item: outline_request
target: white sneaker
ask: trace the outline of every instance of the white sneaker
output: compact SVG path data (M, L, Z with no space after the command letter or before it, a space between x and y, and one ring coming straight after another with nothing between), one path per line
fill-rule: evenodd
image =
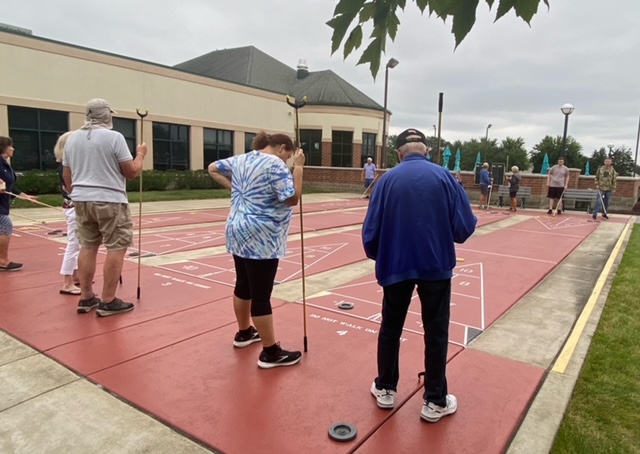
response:
M429 422L435 422L440 421L441 417L453 414L457 411L457 398L453 395L450 394L446 396L446 407L441 407L432 403L424 401L423 406L421 412L421 418Z
M395 392L391 390L381 390L377 389L376 385L374 380L371 387L371 393L376 399L378 407L385 409L390 409L394 407L395 403Z

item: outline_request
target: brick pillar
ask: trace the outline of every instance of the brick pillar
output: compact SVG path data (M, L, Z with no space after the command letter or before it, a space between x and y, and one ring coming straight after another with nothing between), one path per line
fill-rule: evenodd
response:
M376 158L375 162L376 168L380 169L382 165L382 146L376 146Z
M352 167L356 168L360 168L360 166L362 155L362 144L360 143L354 143L353 145L352 160Z
M579 187L579 178L581 173L581 169L571 168L569 168L570 178L568 187L570 188L574 188L574 189Z
M330 167L331 165L331 156L332 146L331 142L324 142L323 140L322 145L322 166L326 167Z

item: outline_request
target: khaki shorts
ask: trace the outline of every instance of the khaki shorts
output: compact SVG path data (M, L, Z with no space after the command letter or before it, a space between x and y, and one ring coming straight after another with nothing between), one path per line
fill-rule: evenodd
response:
M128 204L101 202L74 202L75 207L77 226L77 235L82 248L97 248L103 243L108 250L121 250L133 246L133 225Z

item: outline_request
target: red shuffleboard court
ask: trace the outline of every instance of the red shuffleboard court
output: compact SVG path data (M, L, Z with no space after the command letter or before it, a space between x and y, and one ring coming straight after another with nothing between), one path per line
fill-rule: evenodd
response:
M233 349L231 342L237 328L232 324L91 375L92 379L146 411L219 451L231 453L261 452L288 453L345 453L350 451L358 441L341 443L331 440L326 433L335 422L348 421L358 426L359 437L365 437L374 432L392 413L378 408L369 390L376 373L376 355L377 325L367 321L342 321L326 311L309 308L307 319L309 350L296 367L261 370L256 364L260 348L259 344L242 349ZM416 375L422 370L424 341L417 335L411 333L403 344L397 400L400 404L421 387ZM284 348L302 349L302 310L298 305L284 304L274 311L275 331ZM449 350L449 358L460 352L462 348L453 346Z
M224 245L226 241L224 224L216 226L174 230L162 232L142 234L142 248L143 254L151 253L157 255L161 255ZM303 221L305 232L318 231L338 227L343 227L362 223L365 214L365 210L355 210L332 213L314 213L304 216ZM292 217L289 233L295 234L300 232L300 220L298 214ZM137 233L135 233L134 243L137 247Z
M305 239L305 277L362 260L366 260L359 235L349 234L333 234ZM214 283L232 286L235 284L235 271L233 259L228 253L204 258L166 265L159 267ZM301 278L302 270L301 241L288 242L287 255L280 260L276 279L276 283L283 283Z
M143 205L142 229L149 229L184 225L187 226L196 224L225 222L230 208L207 209L156 213L145 213ZM18 237L22 234L44 238L55 236L59 237L66 232L67 226L65 221L54 221L56 222L37 223L27 226L14 226L14 232ZM304 214L311 213L364 208L368 207L368 200L362 199L346 199L328 202L304 203L303 210ZM137 234L138 216L131 217ZM294 213L299 213L299 204L294 209ZM24 220L15 216L16 221Z
M229 207L215 209L197 210L193 210L165 213L153 213L145 214L143 205L142 228L152 228L218 222L225 221L229 213ZM347 199L328 202L322 202L304 203L302 212L307 213L348 209L353 208L366 207L369 201L361 199ZM138 226L138 216L133 216L134 225ZM294 208L294 213L299 213L299 205Z
M136 302L137 282L137 267L133 264L128 264L122 274L123 284L117 289L117 296L124 300L136 303L136 308L130 313L118 316L102 318L96 317L95 311L88 314L75 314L79 297L59 294L60 284L31 287L2 294L0 300L0 327L19 339L39 350L45 351L61 345L101 334L199 306L206 303L232 297L232 288L185 277L169 271L145 267L141 267L141 300ZM98 276L94 285L94 292L100 296L102 281ZM23 271L7 276L2 276L3 280L17 277Z
M23 289L48 285L57 283L62 286L63 278L60 274L60 270L66 247L66 242L51 241L51 237L45 238L29 234L17 234L12 236L10 247L10 259L16 262L23 263L23 268L17 272L8 273L4 272L0 273L0 294ZM101 246L97 258L96 278L100 278L102 274L102 265L106 257L106 249ZM135 265L129 262L125 262L124 269L129 269Z
M357 449L356 453L373 454L423 452L433 454L468 453L498 454L505 452L513 433L517 429L529 406L530 401L545 375L545 369L513 361L470 349L466 349L451 360L447 368L448 390L458 398L458 409L455 414L444 418L434 425L426 422L419 417L423 400L421 389L369 438L357 437L361 444Z
M563 259L570 253L598 226L594 223L577 226L571 235L562 237L540 234L544 228L537 219L531 219L513 226L472 239L461 245L457 245L457 255L465 261L457 264L453 274L450 332L450 342L455 345L466 346L546 276ZM352 319L380 323L382 290L377 283L374 275L370 275L341 286L307 297L307 304ZM423 334L423 329L419 300L415 291L404 329L406 333ZM353 309L343 310L337 306L341 303L353 303Z
M83 375L89 375L164 348L229 325L236 325L233 309L232 299L229 295L218 300L130 325L111 331L85 338L56 347L47 351L47 355L51 356L75 371ZM120 348L111 348L116 344Z

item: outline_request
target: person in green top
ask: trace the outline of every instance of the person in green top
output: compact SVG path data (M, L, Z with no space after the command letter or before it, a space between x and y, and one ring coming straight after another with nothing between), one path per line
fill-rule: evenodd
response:
M606 158L604 162L604 166L599 167L595 176L595 188L599 191L595 206L591 217L595 220L599 211L602 207L604 203L604 211L602 215L603 218L608 219L608 211L610 198L616 189L616 182L618 174L612 164L612 158Z

